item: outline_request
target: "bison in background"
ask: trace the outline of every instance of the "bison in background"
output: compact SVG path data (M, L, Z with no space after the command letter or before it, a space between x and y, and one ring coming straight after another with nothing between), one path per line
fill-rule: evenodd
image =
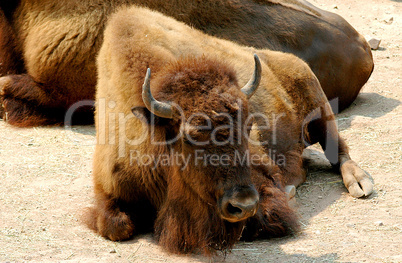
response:
M294 55L245 47L207 35L171 18L144 8L132 7L122 9L112 16L105 30L105 38L98 57L98 76L96 118L97 139L93 167L95 205L88 214L87 223L97 233L112 240L123 240L153 228L160 245L173 253L188 253L203 249L207 254L212 249L230 249L241 236L247 239L284 235L297 228L295 216L288 204L284 186L301 184L305 179L301 155L306 144L319 142L330 162L339 169L350 194L356 197L371 194L373 185L368 175L351 160L346 145L337 132L332 111L316 77L306 63Z
M4 117L10 124L23 127L59 123L63 123L66 111L77 102L84 100L93 100L95 95L96 75L95 59L102 43L104 26L110 16L119 6L137 4L154 9L201 30L208 34L234 41L242 45L293 53L307 62L318 78L325 93L329 99L339 98L339 108L343 109L352 103L373 70L373 62L370 49L365 40L340 16L321 10L304 1L285 0L277 1L231 0L177 1L153 0L114 0L110 1L98 0L83 1L71 0L62 1L44 0L21 0L17 1L1 1L0 6L0 76L6 76L0 80L0 98L4 107ZM93 122L92 107L79 107L74 116L81 123Z

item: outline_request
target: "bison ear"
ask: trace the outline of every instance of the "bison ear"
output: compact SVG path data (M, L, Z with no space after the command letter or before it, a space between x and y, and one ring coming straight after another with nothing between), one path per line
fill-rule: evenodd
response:
M133 107L131 110L135 117L136 117L142 121L148 124L151 124L151 118L152 118L151 114L153 114L145 107L139 106L137 107Z
M133 107L131 110L134 116L135 116L139 119L145 123L149 125L164 125L168 123L169 121L169 119L159 117L150 112L146 107L138 106L137 107Z

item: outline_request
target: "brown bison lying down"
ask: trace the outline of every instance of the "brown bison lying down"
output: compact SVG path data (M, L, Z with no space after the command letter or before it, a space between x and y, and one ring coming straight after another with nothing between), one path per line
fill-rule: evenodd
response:
M4 116L10 124L18 126L30 126L50 124L63 122L67 110L78 101L94 99L96 82L96 70L95 59L103 40L104 26L110 15L118 7L124 4L140 4L162 12L184 22L209 34L234 41L243 45L292 53L306 61L318 78L325 93L329 99L338 98L340 110L347 107L356 97L362 87L369 77L373 68L373 61L369 47L364 39L343 19L337 15L318 9L305 1L283 0L276 1L232 0L177 1L155 0L114 0L110 1L98 0L83 1L71 0L62 1L44 0L16 0L0 2L0 76L9 75L0 80L0 97L4 106ZM93 121L92 107L79 107L86 103L76 105L75 119L85 123Z
M358 197L371 194L373 185L369 177L349 156L347 146L337 132L332 111L316 77L303 61L290 54L239 46L231 42L209 36L161 14L147 9L131 7L121 10L112 16L106 29L104 41L98 57L98 78L96 115L97 143L95 151L93 170L96 204L88 214L88 225L101 235L112 240L123 240L153 228L160 244L169 251L180 253L193 252L200 249L208 253L210 249L230 249L241 236L248 239L284 235L297 228L295 214L288 205L284 185L300 185L305 179L301 154L306 145L319 142L330 162L340 170L345 184L352 196Z

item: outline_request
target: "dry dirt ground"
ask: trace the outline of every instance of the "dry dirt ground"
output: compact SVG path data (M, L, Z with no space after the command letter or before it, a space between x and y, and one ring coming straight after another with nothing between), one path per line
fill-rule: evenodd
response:
M99 237L86 228L79 220L81 211L92 203L91 161L94 148L94 127L76 127L71 130L52 128L16 129L0 121L0 261L144 262L364 262L402 262L402 184L401 180L402 138L402 91L401 87L402 69L401 55L402 35L402 4L400 0L336 0L329 4L322 0L315 0L311 2L321 8L340 14L362 34L382 39L381 48L373 53L376 66L374 73L353 106L338 115L339 129L349 144L352 158L375 179L375 191L369 198L356 199L349 196L341 181L340 176L332 172L328 164L315 146L310 150L312 161L307 182L298 188L296 198L302 229L301 233L291 237L237 244L231 253L210 258L205 258L199 255L179 256L167 254L155 243L151 235L140 236L128 242L111 242Z

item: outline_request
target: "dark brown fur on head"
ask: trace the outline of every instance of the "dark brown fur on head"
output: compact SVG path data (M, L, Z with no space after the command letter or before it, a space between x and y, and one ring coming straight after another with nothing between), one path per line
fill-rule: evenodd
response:
M169 251L175 253L187 253L202 252L206 254L213 253L214 250L226 250L231 249L236 242L240 239L242 231L245 225L245 221L234 223L230 223L221 218L217 210L216 203L212 204L205 201L182 181L176 171L169 181L168 191L166 200L159 212L155 225L155 234L160 245Z
M229 124L227 118L218 115L224 113L236 120L237 114L241 114L240 122L244 122L248 112L247 108L248 104L237 83L234 72L229 66L225 66L213 59L202 58L185 58L165 69L160 79L156 79L153 92L158 100L173 102L181 108L180 115L177 111L172 124L175 127L167 127L181 133L181 138L170 147L184 156L190 156L190 165L186 167L173 167L168 179L167 198L159 212L155 225L155 233L161 245L172 252L194 252L198 249L203 249L205 253L210 253L210 249L223 250L229 249L240 239L242 231L245 225L245 220L235 223L231 223L223 219L218 208L220 199L226 190L237 186L251 185L250 166L222 166L195 164L194 153L196 149L201 150L206 153L220 155L227 154L233 157L235 151L245 152L248 146L245 140L240 140L240 144L225 145L220 147L211 143L204 146L197 146L187 141L186 135L196 142L209 140L213 128ZM201 113L212 122L211 130L198 130L197 127L204 125L205 118L193 118L188 122L188 118L192 115ZM218 137L223 141L226 134L223 130ZM191 126L190 130L186 129L186 125Z
M287 196L281 187L280 169L276 166L254 165L251 172L249 164L224 166L202 165L195 165L195 160L191 157L190 167L181 167L177 166L172 169L167 180L168 187L165 201L160 209L155 225L155 234L160 244L171 252L178 253L188 253L195 252L201 249L207 254L214 250L229 250L241 238L243 230L246 226L245 239L250 239L262 236L278 236L286 234L298 228L293 210L287 205ZM186 58L167 67L154 82L154 93L158 100L173 102L181 108L180 114L176 111L172 125L165 129L173 129L183 137L171 145L173 150L187 156L192 156L195 149L201 150L209 154L227 154L234 160L234 152L245 153L248 149L248 141L244 138L245 121L248 115L248 103L238 84L234 73L230 66L224 65L217 60L203 57L199 58ZM244 185L253 185L260 194L260 206L256 215L252 218L234 223L224 220L221 213L219 201L225 191ZM229 143L221 147L212 143L201 147L187 143L184 136L189 136L196 142L210 139L211 131L200 131L195 128L189 130L182 127L188 125L194 127L205 125L204 118L194 118L188 121L189 115L202 113L210 119L213 128L221 127L229 124L227 119L219 114L224 113L236 120L232 125L241 129L242 133L233 137L233 144ZM227 135L224 131L219 138L224 141Z
M236 105L240 99L244 106L242 110L247 110L248 104L245 96L240 90L234 70L230 65L222 63L217 59L202 56L200 57L188 57L180 59L176 62L167 67L159 74L160 78L153 80L155 81L153 93L158 100L171 101L175 102L189 115L196 113L205 113L209 115L214 112L219 113L225 112L231 114L236 113L239 109Z

